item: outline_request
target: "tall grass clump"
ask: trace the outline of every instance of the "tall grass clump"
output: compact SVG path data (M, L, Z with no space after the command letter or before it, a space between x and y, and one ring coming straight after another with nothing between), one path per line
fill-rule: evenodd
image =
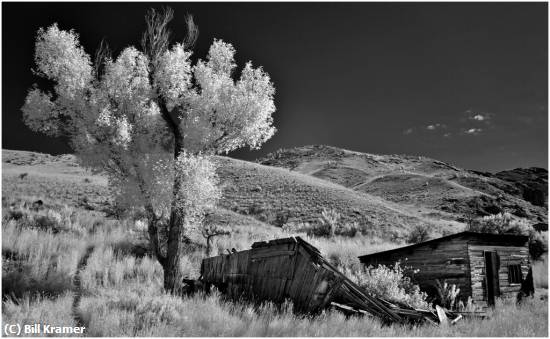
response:
M30 229L18 226L16 221L11 220L2 226L2 247L4 271L2 277L2 290L4 294L20 297L26 292L56 295L71 288L71 280L76 270L78 261L84 250L85 246L84 240L71 234L65 233L54 234L50 231L43 231L35 229Z
M77 326L71 312L71 307L73 296L71 292L66 292L55 298L48 298L41 296L33 296L26 294L22 297L17 299L9 298L2 303L2 320L4 324L34 324L39 323L44 324L48 324L56 326ZM82 336L82 334L76 334L70 335L68 334L64 336Z
M162 285L162 268L155 260L147 256L138 259L132 256L116 254L111 246L98 246L93 251L87 261L85 268L80 273L83 288L90 292L97 292L104 289L120 287L129 282L133 282L141 284L145 288L155 288Z

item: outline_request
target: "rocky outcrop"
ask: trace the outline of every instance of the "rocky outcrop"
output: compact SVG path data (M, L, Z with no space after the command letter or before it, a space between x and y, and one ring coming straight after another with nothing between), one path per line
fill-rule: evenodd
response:
M536 206L540 206L543 207L548 205L548 170L542 168L532 167L530 168L518 168L513 170L503 171L496 173L495 177L512 184L519 192L521 198ZM506 193L512 194L510 191Z

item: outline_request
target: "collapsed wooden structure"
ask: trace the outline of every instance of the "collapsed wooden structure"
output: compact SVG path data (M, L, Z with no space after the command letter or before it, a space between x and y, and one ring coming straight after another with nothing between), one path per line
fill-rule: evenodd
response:
M437 323L442 317L459 320L456 316L448 312L415 309L406 305L393 303L369 294L335 268L320 254L319 250L299 237L293 237L265 242L255 242L251 249L204 259L201 266L201 279L203 283L214 285L223 293L235 299L242 298L280 303L290 298L296 311L314 313L330 307L336 308L348 313L370 314L381 319L385 322L416 322L427 321Z

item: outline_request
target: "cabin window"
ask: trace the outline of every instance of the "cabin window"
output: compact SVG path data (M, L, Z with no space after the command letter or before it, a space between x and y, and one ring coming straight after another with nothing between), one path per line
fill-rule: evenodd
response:
M521 265L515 264L517 265L508 265L508 279L509 283L521 283L523 279L521 268Z

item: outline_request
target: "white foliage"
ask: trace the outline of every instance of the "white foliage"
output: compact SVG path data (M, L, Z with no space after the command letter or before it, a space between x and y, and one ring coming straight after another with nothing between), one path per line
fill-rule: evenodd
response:
M272 124L272 115L275 110L273 99L275 91L268 74L260 68L253 68L250 62L246 64L239 80L235 82L230 75L231 71L234 66L234 48L229 44L216 41L211 48L208 62L199 61L194 69L195 78L200 88L199 92L191 97L191 107L188 112L188 118L183 121L183 127L186 136L193 140L190 149L194 150L211 151L213 146L216 153L225 153L247 145L252 149L257 149L276 132ZM221 59L213 61L214 56Z
M223 42L222 40L215 39L212 45L209 50L207 66L216 74L230 76L236 65L234 60L235 50L231 44Z
M80 45L78 39L78 34L72 31L63 31L58 28L56 23L45 30L40 28L37 35L35 47L35 60L38 73L57 82L56 91L61 95L72 97L78 94L87 87L92 79L92 68L89 56Z
M108 95L110 99L115 101L119 109L124 110L139 109L150 99L151 93L151 86L149 81L148 58L142 53L133 47L125 48L115 62L108 61L105 69L105 73L102 80L102 89L106 95ZM135 114L138 112L128 112L128 114ZM130 107L124 107L125 105Z
M189 225L197 225L201 223L206 210L214 207L221 196L221 191L218 185L218 178L216 172L216 166L211 160L209 156L199 154L195 155L188 152L182 152L175 162L160 160L156 162L153 169L156 180L155 185L156 209L167 215L170 211L173 196L174 197L176 206L180 210L185 211ZM174 195L173 185L175 177L179 177L179 181L180 185Z
M67 135L81 163L93 170L107 172L110 186L122 206L152 206L157 217L167 216L175 197L178 209L199 210L214 203L219 195L217 190L214 167L205 154L228 152L243 146L257 148L274 134L272 115L275 110L273 99L275 90L267 73L247 62L238 79L234 80L233 75L236 65L234 58L235 50L231 44L218 40L214 40L206 59L191 65L190 54L182 44L176 44L155 60L149 60L147 56L133 47L126 48L114 59L107 59L102 76L95 80L90 57L79 44L78 35L72 31L62 31L55 24L45 29L40 29L37 34L35 59L37 67L37 74L54 82L55 95L33 88L29 92L22 110L25 123L32 129L52 135ZM177 119L184 143L183 155L174 160L175 135L170 119ZM174 180L179 177L184 183L182 188L174 192ZM202 212L190 212L190 220L201 218Z
M160 59L157 65L155 75L155 81L162 95L165 99L169 111L172 111L173 108L182 104L188 94L192 76L191 71L192 67L189 58L192 53L185 51L183 44L176 44L171 50L167 50Z
M188 217L190 217L191 224L199 224L202 220L206 209L213 208L221 196L221 192L218 186L218 179L215 166L208 156L198 155L193 155L190 153L185 152L180 155L175 163L175 175L180 177L181 181L181 185L176 193L176 203L179 208L185 211Z

